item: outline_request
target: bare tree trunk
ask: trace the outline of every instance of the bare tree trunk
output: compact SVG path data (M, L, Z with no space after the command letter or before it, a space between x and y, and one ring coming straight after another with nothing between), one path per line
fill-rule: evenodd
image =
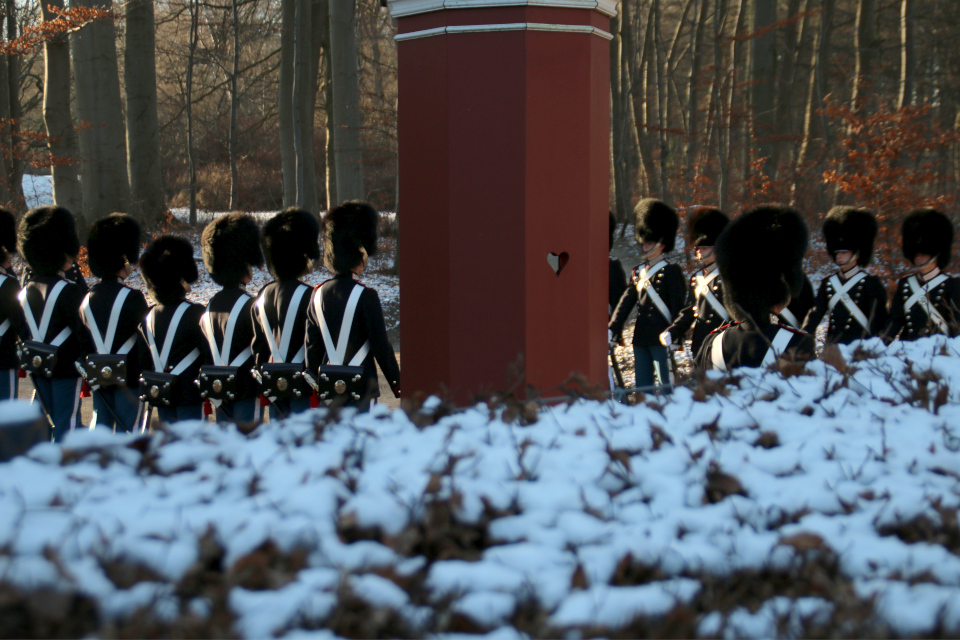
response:
M12 84L9 79L13 71L8 64L13 56L4 55L0 57L0 204L5 207L12 208L19 208L14 206L13 184L11 179L17 152L15 135L12 129L11 110L11 98ZM6 6L4 16L9 24L12 20Z
M914 25L914 0L901 0L900 30L901 48L900 88L898 99L898 108L901 109L914 103L915 70L915 48Z
M654 156L657 136L652 127L651 109L655 102L651 94L656 81L654 65L653 4L651 3L645 22L645 32L639 66L640 82L634 82L632 86L632 105L637 132L640 158L645 178L645 188L644 195L650 195L654 193L662 193L662 187L659 183L659 175Z
M19 140L21 130L22 108L20 97L20 77L21 71L20 56L8 55L6 59L8 94L8 111L10 120L9 125L11 146ZM9 188L11 192L11 201L16 209L21 210L25 208L25 200L22 185L26 162L20 153L14 153L9 164L8 175ZM17 12L15 0L6 0L6 33L8 42L16 39L18 35Z
M692 40L690 76L687 98L688 106L688 136L686 148L686 180L690 183L693 179L693 171L697 153L699 148L700 126L699 110L700 94L699 86L704 44L704 35L708 18L710 14L710 0L700 0Z
M624 220L628 209L627 204L624 166L625 162L624 145L624 110L621 90L622 82L622 68L623 44L621 30L623 19L623 9L626 4L626 0L621 3L621 11L615 16L610 19L610 32L615 36L610 42L610 76L611 110L612 175L614 184L615 214L618 220Z
M783 45L779 58L783 64L777 69L776 80L776 102L774 132L783 137L772 145L773 155L771 164L779 169L784 158L794 146L792 139L785 136L792 136L794 120L791 116L793 95L798 92L795 80L795 70L798 65L796 57L800 50L797 41L799 31L795 17L800 13L800 0L787 0L787 23L783 28Z
M199 15L200 11L199 0L189 0L190 23L189 38L189 49L186 74L186 111L188 142L189 186L189 221L192 225L197 223L197 195L196 154L194 134L195 125L193 115L193 76L196 59L196 54L199 38Z
M306 210L319 215L319 208L316 179L316 167L313 144L314 134L314 121L318 83L318 65L319 53L318 16L313 14L320 8L315 0L300 0L303 4L300 26L299 40L300 44L300 82L298 94L299 104L301 152L299 158L298 177L303 181L299 189L303 195L301 206Z
M84 124L79 135L81 156L84 160L81 167L83 207L88 217L97 218L112 212L126 212L130 204L130 190L128 177L125 120L123 115L116 48L116 34L113 19L96 20L84 26L72 35L75 83L78 119ZM109 0L72 0L78 5L110 11L114 8Z
M278 124L279 128L284 207L294 206L297 202L296 155L293 102L294 98L296 40L294 34L300 31L295 21L299 0L282 0L282 32L278 92Z
M719 207L724 211L727 205L729 186L729 159L727 153L728 142L730 134L729 123L729 114L724 114L724 102L722 93L723 85L723 72L721 43L728 6L728 0L718 0L714 7L713 28L714 80L712 101L714 105L717 136L718 181L717 190Z
M733 163L734 154L738 152L737 163L740 170L741 184L745 175L749 158L749 123L747 115L746 101L736 89L740 83L741 71L744 67L743 60L744 45L739 38L733 37L730 44L730 72L727 108L729 122L728 129L730 131L727 150L728 166ZM734 32L735 37L742 34L747 17L746 0L739 0ZM736 130L740 142L739 147L734 144L734 121L738 122ZM749 91L743 92L745 96L749 96ZM738 106L742 111L737 114Z
M772 30L760 35L755 35L752 42L750 63L752 87L751 93L753 134L759 149L760 156L766 158L763 167L764 173L771 179L776 176L776 170L772 137L775 132L775 46L774 35ZM754 0L752 30L755 32L773 25L776 20L776 0Z
M44 42L44 69L43 117L48 138L48 149L54 161L52 169L54 203L71 211L76 216L79 229L85 229L80 184L77 172L78 155L76 134L70 107L70 57L68 35L60 34ZM44 0L41 4L44 21L53 21L58 17L51 9L63 9L63 0Z
M879 40L876 29L876 9L875 0L858 0L856 15L855 34L855 71L852 98L853 110L858 111L866 105L875 85L875 72L879 56Z
M302 27L304 23L304 0L295 0L295 18L292 31L293 53L293 72L291 105L292 111L292 131L294 147L294 158L296 194L295 205L303 208L305 199L304 186L303 141L302 137L301 112L302 74L304 42L303 41L304 31Z
M126 19L124 74L126 100L127 162L131 193L131 213L139 216L143 223L153 225L161 224L166 208L161 171L156 68L156 33L153 0L127 0L124 6Z
M237 159L238 149L238 115L239 109L238 78L240 71L240 26L238 0L231 0L231 4L233 35L233 54L230 81L230 119L229 150L231 179L229 208L236 211L239 207L239 172Z
M319 0L315 10L327 16L327 19L323 21L319 35L322 53L325 127L325 177L326 205L327 210L332 209L340 202L337 196L336 161L335 157L333 103L333 83L332 56L330 42L330 15L329 0Z
M655 61L657 73L656 83L657 93L658 123L659 149L660 149L659 166L660 196L665 201L670 201L670 191L668 181L668 170L667 166L668 156L667 123L666 117L667 89L666 85L668 61L664 54L661 39L661 5L660 0L653 0L653 10L654 20L653 33L655 45Z
M342 200L365 199L362 153L360 135L362 123L360 105L355 22L355 0L333 0L329 2L330 16L330 42L333 82L333 117L334 134L333 138L336 169L337 197Z

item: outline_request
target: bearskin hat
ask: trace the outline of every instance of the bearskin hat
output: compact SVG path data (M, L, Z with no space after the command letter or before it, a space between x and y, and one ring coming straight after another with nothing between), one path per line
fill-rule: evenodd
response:
M858 264L862 266L868 265L871 261L874 243L878 228L875 216L871 211L848 206L835 206L828 212L822 227L828 253L832 255L841 250L851 251L859 255Z
M88 251L88 263L92 274L101 279L115 276L127 263L136 264L139 259L141 232L139 223L132 217L123 213L114 213L94 222L89 229L87 245Z
M357 201L344 202L324 215L324 263L329 270L338 274L348 273L367 257L377 254L377 230L378 214L369 204Z
M651 198L640 199L635 208L636 226L636 238L638 243L653 242L660 242L664 244L664 253L672 251L675 243L675 238L679 225L679 218L675 211L668 205L658 200Z
M280 212L265 223L262 232L262 245L266 263L273 277L278 281L298 279L308 267L311 262L319 259L320 255L319 237L320 227L318 218L309 212L294 207L290 207Z
M707 247L713 247L719 235L729 222L729 217L723 212L717 208L700 206L693 209L688 217L688 241L691 249L702 246Z
M217 218L205 227L201 238L203 261L213 280L222 287L235 287L239 285L250 267L263 267L263 258L259 228L253 217L239 212L234 212Z
M73 215L65 208L54 206L44 206L30 210L20 222L18 229L18 251L31 271L38 276L55 276L62 268L66 261L75 259L80 250L80 244Z
M14 214L6 209L0 207L0 262L5 262L9 255L17 252L17 237L16 222Z
M179 236L165 235L154 240L145 250L140 261L141 271L149 292L158 303L169 304L182 300L185 296L186 290L184 283L190 284L198 280L198 272L192 246L189 241Z
M932 208L923 208L910 213L904 221L902 228L902 245L904 256L913 263L917 254L927 254L936 257L938 266L943 269L950 263L953 238L953 225L951 221L945 214Z
M802 268L803 257L807 249L808 233L802 217L794 209L777 205L764 205L744 213L728 224L717 240L715 250L724 293L723 302L735 319L742 321L751 319L758 324L765 324L773 307L786 304L801 293L805 277Z

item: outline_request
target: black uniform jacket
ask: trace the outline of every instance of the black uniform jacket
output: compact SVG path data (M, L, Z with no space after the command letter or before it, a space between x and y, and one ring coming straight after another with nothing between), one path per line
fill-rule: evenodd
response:
M200 320L205 308L197 303L189 302L189 307L182 316L176 331L164 372L169 373L187 356L196 348L200 350L200 356L177 377L178 381L172 399L172 404L177 407L202 403L196 383L201 366L211 361L207 342L200 329ZM159 304L151 309L154 314L153 330L158 352L162 352L168 329L175 313L181 302L166 304ZM149 348L145 330L146 318L140 325L139 355L142 371L154 370L154 363Z
M82 355L79 334L81 327L79 310L85 291L75 283L58 276L34 276L23 285L26 297L25 304L29 304L38 328L41 324L46 301L51 290L59 282L63 281L67 282L56 301L47 332L42 341L49 345L66 326L71 329L70 336L59 346L56 365L53 371L53 378L77 378L79 375L75 367L75 361ZM27 324L25 324L23 334L25 340L34 339Z
M84 293L89 292L89 287L78 264L75 261L66 272L63 272L63 277L67 280L79 286ZM27 267L25 267L21 279L21 286L25 285L27 281L34 279L34 273Z
M882 281L876 275L866 274L848 293L851 300L861 310L868 321L868 327L864 328L842 301L838 301L831 312L828 308L829 302L837 292L831 282L832 276L824 278L819 287L814 303L803 325L803 330L811 333L815 332L823 317L829 312L829 322L826 339L830 343L848 344L854 340L877 336L883 333L888 321L887 304L887 295ZM841 285L845 285L848 280L839 271L837 272Z
M693 325L692 346L692 354L696 355L706 337L713 331L727 322L710 303L705 295L698 297L697 292L698 285L697 276L709 276L713 271L705 273L701 270L690 277L686 304L669 328L671 338L673 342L680 342ZM723 300L721 281L718 274L709 284L710 290L715 297L722 306Z
M24 334L26 325L18 298L20 287L17 275L13 271L0 268L0 276L6 276L0 287L0 326L9 320L10 324L0 341L0 370L16 369L20 366L16 348L18 337L24 335L25 340L30 338Z
M791 312L796 319L798 324L795 328L799 328L803 326L806 317L814 305L815 296L812 284L808 276L804 275L804 278L801 291L799 295L791 300L786 309ZM777 319L783 323L788 325L792 325L789 319L781 313Z
M757 367L761 366L775 337L781 329L786 329L794 334L791 338L785 351L785 355L800 361L813 360L816 356L816 344L813 336L782 323L764 325L758 328L755 324L746 322L735 322L723 326L710 334L704 341L695 359L696 367L703 369L714 369L712 354L714 340L722 338L722 348L723 360L728 370L738 367Z
M278 349L282 348L281 343L281 333L284 327L292 298L298 287L307 287L296 310L292 310L296 315L292 328L287 354L281 354L284 362L290 362L304 345L305 339L306 313L311 301L312 289L298 280L289 280L278 282L272 282L263 288L251 308L254 336L253 346L254 364L258 366L271 362L272 355L265 331L267 330L261 323L258 307L260 300L263 299L268 322Z
M252 314L254 299L239 287L223 289L212 297L207 305L206 312L210 316L214 339L218 353L222 353L224 339L231 312L239 298L246 298L235 325L230 351L223 366L231 366L234 359L245 349L251 348L254 334L254 318ZM252 354L238 365L236 400L247 399L259 395L259 387L251 373L254 361ZM201 328L206 336L206 327L202 325Z
M900 279L891 304L888 323L884 335L887 340L895 339L899 334L900 340L915 340L922 337L943 333L927 314L919 302L915 304L907 311L904 306L913 293L907 285L910 275ZM943 282L929 291L927 296L932 305L942 316L948 325L948 336L958 336L958 322L960 322L960 280L949 276ZM924 279L917 273L917 280L922 287L925 283Z
M670 317L666 318L652 301L646 291L638 292L637 288L642 265L634 267L629 285L622 295L609 326L614 338L619 340L622 331L632 309L637 306L637 317L633 343L634 347L648 347L660 345L659 335L670 326L685 304L687 292L684 276L679 266L668 263L659 269L653 277L651 284L663 301L669 311Z
M337 346L348 299L355 286L363 287L348 338L345 360L341 365L349 365L352 358L366 341L370 341L370 350L362 364L370 398L379 397L379 384L374 358L380 366L395 396L399 397L400 372L393 347L388 338L380 300L376 291L354 281L351 274L339 275L316 288L313 300L308 311L306 333L307 355L307 370L316 375L320 366L328 363L328 355L320 327L318 311L320 299L332 342Z
M139 336L138 332L140 324L144 319L148 310L148 306L143 294L139 291L125 286L117 279L109 280L105 279L92 287L87 295L89 307L92 312L102 339L105 339L114 303L120 292L125 289L129 292L123 302L113 343L105 345L109 353L116 353L128 340L131 336ZM130 387L137 388L141 367L139 347L135 344L126 357L127 377ZM91 332L86 316L81 309L79 336L82 355L97 353L96 344Z
M620 260L612 257L609 260L609 287L608 310L608 318L612 315L624 291L627 287L626 275Z

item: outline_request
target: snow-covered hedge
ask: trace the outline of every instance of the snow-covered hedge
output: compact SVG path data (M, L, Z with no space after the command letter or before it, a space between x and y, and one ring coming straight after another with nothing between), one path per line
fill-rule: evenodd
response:
M306 631L356 637L492 632L499 637L578 634L744 636L960 634L960 482L960 340L930 339L885 350L877 342L842 351L848 366L813 362L802 375L748 370L633 407L592 401L507 411L481 406L454 413L433 398L417 410L329 416L322 410L262 427L250 435L194 421L176 424L147 437L122 436L100 431L72 433L62 445L44 444L0 467L0 621L0 635L56 634L297 636Z

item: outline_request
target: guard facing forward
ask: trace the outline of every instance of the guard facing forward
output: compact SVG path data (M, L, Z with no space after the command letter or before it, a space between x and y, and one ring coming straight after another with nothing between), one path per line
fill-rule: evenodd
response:
M877 230L876 218L872 212L862 209L838 206L830 210L822 226L828 252L838 267L838 271L822 280L814 304L803 325L803 330L813 334L825 315L830 315L826 338L828 343L847 344L855 340L881 335L887 323L886 291L880 278L865 271L864 267L870 264Z
M902 227L902 252L909 262L917 268L916 273L900 279L891 305L889 321L885 333L885 339L915 340L921 337L939 334L957 336L960 317L960 281L941 272L950 262L953 237L953 224L946 215L932 208L925 208L912 212L905 220Z
M802 218L795 210L783 206L765 205L744 213L728 225L719 237L715 248L720 275L723 281L724 303L733 321L710 334L704 341L696 358L698 368L728 371L737 367L765 367L774 364L780 356L788 355L802 361L815 358L815 342L813 336L780 322L772 323L769 316L778 314L803 287L802 260L807 248L807 230Z
M667 348L660 343L660 335L671 325L686 301L685 278L679 266L667 262L663 255L673 249L679 220L675 211L663 202L650 198L640 200L636 207L636 238L644 254L645 262L634 268L628 288L624 291L608 328L615 340L619 341L624 326L632 310L636 307L637 315L633 341L637 388L649 387L655 384L669 385Z
M728 216L718 209L709 207L697 207L691 212L688 223L689 246L694 249L701 268L690 277L688 290L687 303L673 323L660 337L661 343L670 348L681 348L684 336L693 326L692 345L692 355L697 354L705 338L729 319L729 313L723 305L723 294L714 249L717 238L729 222Z

